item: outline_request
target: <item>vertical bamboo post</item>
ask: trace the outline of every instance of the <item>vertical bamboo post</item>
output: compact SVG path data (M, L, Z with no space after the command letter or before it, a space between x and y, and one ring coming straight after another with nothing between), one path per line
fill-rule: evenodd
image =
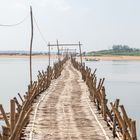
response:
M104 119L105 120L107 120L106 115L106 100L105 87L103 85L102 90L102 111Z
M10 100L11 108L10 121L11 122L10 129L10 133L12 133L14 129L15 125L16 113L15 104L15 100L12 99Z
M110 103L113 111L115 114L119 124L121 128L120 129L122 130L123 140L126 140L126 136L127 136L127 139L130 140L131 140L131 138L130 134L127 129L127 127L119 111L118 112L118 108L117 110L112 103Z
M124 125L124 126L122 130L123 132L123 140L127 140L127 136L126 132L127 130L125 121L124 123L123 121ZM131 138L129 139L131 140Z
M24 101L19 92L18 95L22 102L23 104Z
M131 124L127 114L123 105L120 105L121 110L124 118L124 120L128 126L131 131Z
M113 127L112 131L114 139L116 136L116 116L114 112L113 121ZM118 111L119 102L119 99L116 99L114 106Z
M79 40L79 48L80 54L81 64L82 66L82 55L81 44Z
M99 89L100 91L104 83L105 79L106 78L103 78L99 87Z
M60 56L59 52L60 54L59 48L59 44L57 39L57 43L58 55L58 61L60 61L60 57L59 54Z
M76 48L75 51L75 55L74 55L76 58Z
M13 98L18 108L17 107L18 114L20 112L22 107L18 101L16 97Z
M30 48L30 84L32 87L32 51L33 37L33 20L32 7L30 5L30 9L31 23L31 35Z
M67 50L67 55L69 59L69 47Z
M2 104L0 104L0 110L2 114L4 119L7 126L7 127L11 127L10 126L8 119L4 110Z
M131 121L131 128L132 140L137 140L136 127L136 121Z
M66 56L68 59L68 48L66 48Z
M0 132L0 140L3 140L2 135Z
M9 127L3 126L2 125L3 135L3 139L1 140L9 140L10 132L10 131Z
M48 50L49 60L49 68L50 66L50 41L48 44L48 49L49 51Z
M97 87L97 91L99 89L102 81L102 79L100 79Z

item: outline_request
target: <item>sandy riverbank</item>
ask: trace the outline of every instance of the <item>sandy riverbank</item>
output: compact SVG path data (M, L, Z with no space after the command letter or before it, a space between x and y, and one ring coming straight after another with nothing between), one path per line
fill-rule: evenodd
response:
M140 56L96 56L98 57L91 56L87 56L89 57L83 57L85 60L85 58L92 59L107 60L140 60Z
M140 60L140 56L95 56L97 57L93 56L84 56L83 59L87 58L89 59L93 59L108 60ZM29 55L0 55L0 58L29 58ZM49 55L34 55L31 57L36 58L46 58L47 60L48 56ZM51 59L58 59L58 55L51 55ZM60 58L62 58L61 55Z
M0 55L0 58L29 58L29 55ZM32 55L32 58L49 58L49 56L47 55ZM52 60L53 59L57 59L58 57L58 55L51 55Z

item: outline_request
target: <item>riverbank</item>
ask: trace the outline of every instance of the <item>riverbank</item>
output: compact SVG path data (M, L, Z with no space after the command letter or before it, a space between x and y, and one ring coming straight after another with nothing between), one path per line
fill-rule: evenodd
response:
M106 60L121 60L119 61L124 60L140 60L140 56L95 56L97 57L93 56L86 56L82 58L87 59L93 59Z
M121 60L119 61L124 60L140 60L140 56L83 56L83 59L92 59L107 60ZM29 58L29 55L0 55L0 58ZM32 55L33 58L48 58L48 55ZM58 55L51 55L51 59L58 59ZM62 58L62 56L59 57Z
M29 55L21 55L17 54L19 55L0 55L0 58L29 58ZM49 56L47 55L32 55L33 58L49 58ZM57 59L58 57L58 55L51 55L52 60L53 59Z

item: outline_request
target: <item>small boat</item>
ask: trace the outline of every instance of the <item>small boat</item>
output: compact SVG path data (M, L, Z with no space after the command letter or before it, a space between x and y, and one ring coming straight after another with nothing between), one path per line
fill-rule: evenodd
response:
M86 61L99 61L101 59L93 58L85 58Z

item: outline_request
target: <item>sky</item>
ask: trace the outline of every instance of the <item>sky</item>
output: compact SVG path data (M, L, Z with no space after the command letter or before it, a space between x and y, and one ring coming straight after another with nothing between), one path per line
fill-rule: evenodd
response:
M123 45L127 45L133 48L140 48L140 0L0 0L0 24L13 24L17 23L27 17L25 21L21 24L17 26L13 27L6 27L0 26L0 50L29 50L30 40L30 5L32 6L33 12L34 17L46 41L52 43L56 43L57 38L60 43L78 43L79 41L83 44L81 49L84 51L94 51L104 49L111 49L113 45L121 44ZM34 22L34 35L33 50L42 51L47 51L48 49L47 45L41 37L37 27Z

